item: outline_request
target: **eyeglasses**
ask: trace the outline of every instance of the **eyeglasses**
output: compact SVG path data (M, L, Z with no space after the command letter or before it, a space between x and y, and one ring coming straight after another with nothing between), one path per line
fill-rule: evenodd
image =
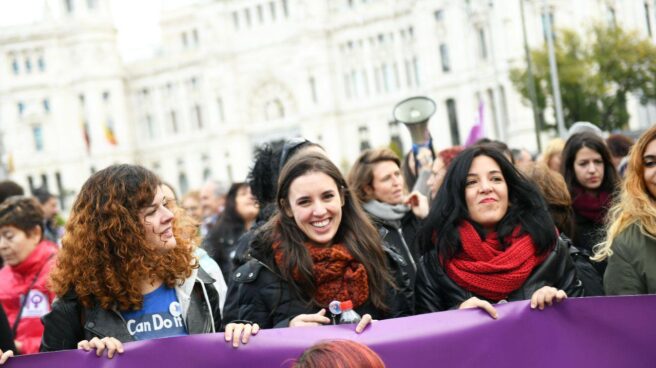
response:
M280 173L285 164L288 159L288 156L298 148L303 145L307 143L311 143L310 141L302 137L296 137L286 141L281 152L279 168Z

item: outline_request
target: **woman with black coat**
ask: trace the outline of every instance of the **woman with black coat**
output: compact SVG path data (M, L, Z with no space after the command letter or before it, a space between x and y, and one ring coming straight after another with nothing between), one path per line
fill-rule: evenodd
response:
M382 319L409 314L409 305L396 305L405 299L396 297L396 287L388 269L386 258L379 235L355 200L338 168L325 155L309 153L293 157L281 171L277 197L278 212L259 230L251 247L251 260L235 271L229 295L236 297L236 309L226 312L224 323L237 319L256 323L263 328L308 326L335 323L338 317L328 318L325 313L332 301L346 302L351 300L354 310L363 317L356 327L356 332L361 332L372 319Z
M581 296L583 291L566 246L559 241L555 225L537 188L518 172L501 152L491 147L475 146L465 150L456 157L451 165L420 235L421 244L429 250L420 263L416 289L416 308L419 313L477 307L485 309L493 318L498 317L492 303L530 299L532 308L542 309L569 296Z

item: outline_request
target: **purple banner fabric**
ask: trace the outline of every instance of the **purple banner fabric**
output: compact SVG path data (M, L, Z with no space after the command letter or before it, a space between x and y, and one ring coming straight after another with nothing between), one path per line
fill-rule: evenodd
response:
M11 358L6 366L12 368L57 367L155 367L159 368L198 367L287 367L306 348L316 342L329 339L350 339L364 343L380 354L387 367L511 367L520 366L543 367L651 367L656 361L656 296L572 298L543 311L531 310L527 301L498 305L499 319L494 320L480 310L451 311L376 322L360 335L355 334L352 326L327 326L323 327L263 330L245 346L233 349L223 341L223 334L211 334L153 340L126 344L125 353L111 360L81 351L68 351Z

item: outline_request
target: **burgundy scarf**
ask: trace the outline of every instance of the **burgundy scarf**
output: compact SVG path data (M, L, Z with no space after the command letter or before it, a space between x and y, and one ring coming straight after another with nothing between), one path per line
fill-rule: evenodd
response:
M575 213L598 224L603 224L610 205L611 198L609 193L605 191L600 191L597 195L587 192L580 188L574 188L573 193L573 201L572 206Z
M333 300L343 301L351 300L355 309L365 303L369 296L368 276L364 265L352 257L348 249L342 244L334 244L328 247L319 247L306 242L305 246L310 254L313 264L313 274L315 286L315 292L314 299L322 306L327 306ZM280 242L275 242L272 247L276 264L281 269L285 268L283 257L283 253L280 249ZM299 272L296 268L292 273L293 278L298 281L302 278Z
M473 293L495 302L506 298L509 294L522 286L535 267L544 261L546 254L538 257L533 241L528 233L518 236L520 230L519 226L514 230L510 240L510 246L503 251L496 233L488 233L485 240L482 240L473 225L467 221L463 221L459 228L462 247L462 252L447 263L446 267L447 275L460 286Z

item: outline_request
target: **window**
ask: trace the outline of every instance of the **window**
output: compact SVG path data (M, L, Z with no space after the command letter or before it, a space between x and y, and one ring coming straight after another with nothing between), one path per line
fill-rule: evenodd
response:
M37 66L38 64L39 71L44 72L46 67L45 65L45 61L43 57L43 56L40 55L37 60Z
M399 122L395 121L390 121L388 124L388 128L390 133L390 137L391 145L396 147L397 149L398 147L398 152L405 152L402 141L400 135L399 126Z
M106 104L109 103L110 99L110 92L106 91L105 90L102 94L102 98L104 103Z
M14 75L18 75L20 70L19 68L19 64L18 60L16 56L12 56L12 70Z
M316 83L314 77L310 77L308 83L309 81L309 86L312 99L313 102L317 104L318 100L316 88Z
M196 104L193 108L193 113L196 126L199 129L203 129L202 109L200 105Z
M61 209L65 209L65 192L63 184L63 179L61 174L59 171L55 171L55 176L57 188L59 195L59 202Z
M184 173L180 173L178 177L178 185L180 192L181 193L185 193L188 191L189 187L189 186L186 174Z
M439 10L434 11L434 17L437 22L439 22L443 21L444 17L444 13L442 9L437 9Z
M40 125L36 125L32 127L33 138L34 140L34 146L36 151L39 152L43 151L44 147L43 136L42 128Z
M266 103L265 108L265 120L269 121L270 120L275 120L279 119L284 118L285 115L284 108L281 101L278 99L274 99Z
M392 66L393 74L393 80L394 90L398 90L400 88L400 84L399 71L398 65L395 61Z
M221 97L217 98L217 111L219 119L219 122L223 123L225 120L224 107L223 102Z
M366 69L362 69L360 73L361 74L364 86L365 95L369 96L370 92L368 80L368 75Z
M29 175L27 176L28 186L31 192L33 192L35 188L34 179L31 175Z
M197 29L193 29L192 32L192 38L194 45L198 45L199 43L199 35Z
M49 187L48 182L48 178L46 174L41 174L41 188L45 188L47 191Z
M263 8L261 4L258 4L256 8L256 11L258 20L260 23L264 23L264 21Z
M456 104L454 99L446 99L446 105L448 117L451 140L452 145L457 146L455 145L460 145L460 139L458 123Z
M49 99L48 100L47 98L42 101L43 108L45 113L49 113L50 112L50 108Z
M169 114L169 128L170 132L174 133L174 134L178 132L178 128L177 115L175 111L173 110L171 110Z
M203 171L203 180L206 181L211 179L212 175L212 170L210 168L206 167Z
M420 86L421 84L420 77L419 62L417 57L416 56L412 58L412 63L414 74L414 81L416 86Z
M247 27L251 27L252 26L251 21L251 17L250 10L251 9L247 8L245 9L244 10L244 14L245 22Z
M17 108L19 116L22 116L25 110L25 104L22 102L18 102L17 104Z
M276 19L276 5L273 1L269 3L270 12L271 16L271 18L274 22Z
M609 5L607 5L607 22L609 27L615 27L616 25L616 12L613 6Z
M413 74L412 69L412 65L411 60L405 60L404 62L405 70L406 82L408 87L412 87L413 83L413 79L412 74Z
M448 47L446 44L442 43L439 47L441 64L442 70L445 74L451 71L450 61Z
M25 69L27 73L31 73L32 67L31 60L29 56L25 56Z
M389 92L390 91L391 79L391 70L386 63L382 63L382 67L383 87L385 92Z
M147 136L151 140L155 138L155 128L153 119L151 115L147 114L145 117L146 132Z
M287 18L289 17L288 6L288 1L286 0L281 0L281 3L283 11L284 17Z
M188 39L186 31L181 34L181 39L183 48L188 48Z
M486 35L485 31L482 27L477 30L479 49L479 57L485 61L488 57L488 53Z
M239 15L237 11L235 11L232 13L233 23L236 30L239 30L240 26L239 21Z
M369 130L367 126L360 126L359 128L358 126L358 131L359 145L360 151L363 151L371 148L371 145L369 139Z
M73 4L73 0L64 0L66 11L70 14L72 14L74 10Z
M376 66L374 69L375 89L377 94L382 92L382 83L383 85L381 73L382 69L380 67Z
M97 0L87 0L87 5L88 9L96 9L97 7Z
M344 76L344 82L345 94L346 98L350 98L351 96L351 88L350 75L349 73L345 73Z

